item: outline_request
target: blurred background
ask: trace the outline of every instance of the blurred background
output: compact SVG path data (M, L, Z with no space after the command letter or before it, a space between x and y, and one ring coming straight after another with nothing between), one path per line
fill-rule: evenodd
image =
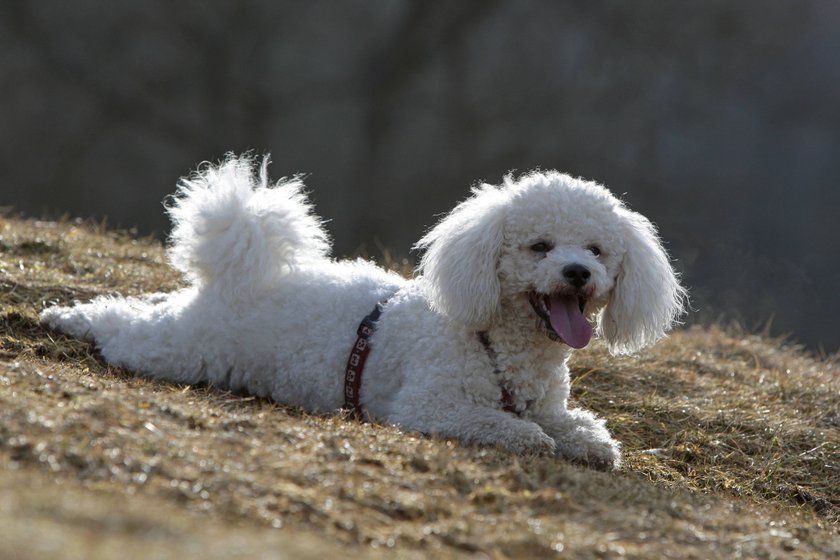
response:
M408 257L411 244L478 181L498 183L506 172L551 167L602 182L656 223L694 298L690 322L738 321L752 331L769 325L770 334L788 334L818 353L838 350L840 333L840 2L797 0L592 1L464 0L450 2L396 0L228 1L0 0L0 204L36 217L81 216L164 238L169 230L160 203L181 175L230 151L271 152L273 177L306 172L308 187L335 240L336 254Z

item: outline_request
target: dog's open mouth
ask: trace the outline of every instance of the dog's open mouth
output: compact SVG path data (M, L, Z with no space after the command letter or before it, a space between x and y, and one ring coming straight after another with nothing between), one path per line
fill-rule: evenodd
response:
M587 302L586 298L579 295L556 294L548 295L529 292L529 301L531 305L550 338L564 343L573 348L579 349L585 347L590 341L593 330L591 323L584 316L584 309Z

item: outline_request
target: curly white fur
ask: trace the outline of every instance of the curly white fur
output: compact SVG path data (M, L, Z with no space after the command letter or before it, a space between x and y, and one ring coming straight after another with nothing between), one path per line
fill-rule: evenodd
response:
M600 467L614 468L620 464L619 446L599 419L587 411L569 408L568 339L585 346L593 322L613 353L631 353L663 336L683 309L685 295L650 222L627 208L603 187L552 171L507 178L501 186L482 185L424 236L416 247L426 249L416 278L407 280L365 261L331 261L327 235L305 199L299 179L268 185L265 160L256 177L249 157L230 157L217 166L208 165L182 182L168 210L174 224L169 251L170 262L185 274L191 286L180 291L136 298L100 297L88 303L45 309L41 321L65 333L94 340L106 361L145 375L182 383L203 383L265 397L318 412L336 411L343 405L344 367L360 321L379 301L388 299L374 334L361 388L361 404L370 417L408 429L480 444L499 445L517 452L551 452ZM511 394L516 413L503 410L502 386ZM569 265L587 272L576 286ZM491 341L492 353L478 339L479 330Z

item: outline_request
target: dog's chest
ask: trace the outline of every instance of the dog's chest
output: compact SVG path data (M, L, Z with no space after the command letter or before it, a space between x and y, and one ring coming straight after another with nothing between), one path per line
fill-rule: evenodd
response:
M496 353L491 361L491 365L500 385L511 394L518 408L523 409L528 409L544 400L550 388L556 387L563 382L562 376L568 375L565 365L565 355L556 351L536 351L532 348L519 348L514 345L507 345L502 343L494 345Z

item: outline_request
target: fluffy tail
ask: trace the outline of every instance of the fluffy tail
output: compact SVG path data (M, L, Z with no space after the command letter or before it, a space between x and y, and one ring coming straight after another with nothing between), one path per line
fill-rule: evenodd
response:
M297 266L326 258L330 250L329 238L302 191L304 185L299 178L283 179L270 186L266 169L270 158L264 156L257 175L252 157L229 154L219 165L205 164L192 175L181 179L176 193L166 207L173 224L168 252L169 261L195 285L215 285L223 293L247 295L268 287Z

